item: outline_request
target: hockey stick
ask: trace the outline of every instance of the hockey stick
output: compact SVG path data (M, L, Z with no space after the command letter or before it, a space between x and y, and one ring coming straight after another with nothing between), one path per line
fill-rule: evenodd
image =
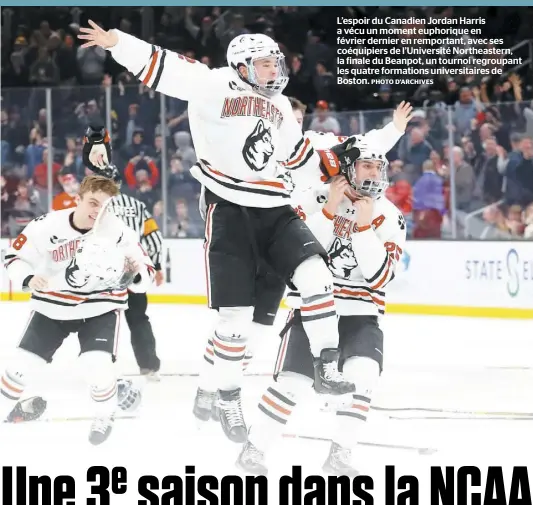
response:
M379 448L400 450L417 452L422 455L428 455L436 453L438 451L436 448L432 448L412 446L391 444L387 444L370 442L359 442L358 445ZM294 439L300 439L318 441L331 443L332 439L329 438L294 434L287 433L289 434L282 434L283 438Z
M493 421L497 420L504 421L533 421L533 415L513 415L499 416L482 414L484 415L477 414L479 415L471 415L455 416L451 415L445 416L444 415L438 416L412 416L408 417L394 416L389 416L389 419L400 421L425 420L454 420L458 421L465 420L486 421L488 420Z
M495 418L514 418L528 420L533 417L533 412L529 412L483 411L478 411L455 409L451 409L424 407L412 407L408 406L394 407L384 407L377 405L371 405L370 410L386 413L403 412L420 412L463 415L480 416L479 419L486 419L481 416L492 416ZM160 373L160 377L168 377L189 378L198 377L200 373ZM271 377L271 373L246 373L246 377ZM426 417L413 417L389 416L389 418L397 420L423 419ZM123 377L141 377L141 374L124 374ZM428 416L428 419L434 419L435 417ZM455 420L456 417L449 417Z
M389 449L416 452L422 455L429 455L437 452L437 448L422 447L402 445L377 443L373 442L360 442L359 445L377 448ZM62 417L40 418L34 421L25 421L13 423L6 421L2 421L5 423L22 425L35 422L40 423L80 422L89 422L93 420L93 418L88 416L70 416L68 417ZM323 437L304 435L293 433L282 434L282 438L291 439L297 439L331 443L332 439ZM139 418L139 416L128 414L117 415L114 420L134 420Z
M533 413L529 412L480 411L453 409L428 408L418 407L397 407L393 408L376 406L371 406L372 409L381 412L389 413L390 412L423 412L441 414L452 414L470 416L478 416L484 418L481 416L492 416L496 418L502 418L513 417L527 419L533 418ZM413 419L412 417L388 416L393 419ZM431 416L426 416L429 418L434 418Z

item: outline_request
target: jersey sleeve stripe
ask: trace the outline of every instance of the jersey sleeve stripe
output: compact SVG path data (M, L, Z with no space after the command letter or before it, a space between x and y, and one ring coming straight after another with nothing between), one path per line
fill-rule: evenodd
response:
M166 50L164 50L161 57L159 68L157 72L157 74L153 83L151 86L152 89L157 90L163 71L166 57Z
M293 170L297 169L306 164L313 155L315 151L314 150L312 147L307 153L304 159L296 165L290 166L292 167L287 167L288 169Z
M375 282L380 276L388 265L389 256L387 253L386 255L383 263L379 269L375 274L375 275L370 278L365 279L369 284ZM376 289L378 288L373 288Z
M135 76L136 79L140 79L141 75L142 75L146 68L146 64ZM156 51L156 46L154 45L152 45L152 49L150 57L151 59L152 57Z
M288 168L296 168L295 165L299 165L301 161L306 155L309 152L314 152L309 139L305 139L303 146L299 151L297 150L294 154L284 165Z
M142 83L146 85L148 85L154 71L158 58L159 53L157 50L151 57L150 67L149 65L148 71L144 78L142 79Z

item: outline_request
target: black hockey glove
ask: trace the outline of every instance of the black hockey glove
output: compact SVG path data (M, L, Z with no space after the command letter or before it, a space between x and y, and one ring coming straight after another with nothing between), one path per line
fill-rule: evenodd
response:
M109 135L105 127L98 125L91 125L86 129L84 138L83 153L83 161L86 166L98 175L106 175L101 172L111 163L112 157L112 153Z
M321 159L320 168L323 174L323 179L326 183L328 181L333 177L339 175L346 175L350 166L354 164L361 154L360 148L356 146L357 140L353 137L349 137L347 140L340 144L334 146L329 149L317 150L318 153Z

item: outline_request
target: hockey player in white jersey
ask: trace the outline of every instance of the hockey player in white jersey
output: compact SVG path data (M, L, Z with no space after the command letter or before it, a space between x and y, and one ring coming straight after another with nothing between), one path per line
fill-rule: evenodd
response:
M393 278L404 247L406 237L405 222L401 212L383 195L387 185L387 161L384 151L371 147L362 150L360 158L354 165L347 177L337 176L330 185L306 191L308 198L302 198L301 215L307 222L317 238L328 250L329 266L334 278L335 303L337 307L341 355L341 366L346 379L355 383L356 391L336 409L335 432L328 457L323 467L327 473L355 476L359 474L351 465L351 450L357 443L361 425L366 421L373 389L381 373L383 365L383 334L379 324L380 317L384 314L386 287ZM306 310L300 303L299 294L295 292L288 300L293 309L289 320L283 331L272 384L265 390L258 405L259 415L256 424L251 426L249 435L237 462L238 466L248 472L266 474L265 453L283 430L295 408L313 393L313 376L307 336L301 322Z
M198 162L191 170L192 175L203 184L208 207L205 236L205 259L209 307L218 310L219 318L214 337L214 358L220 399L220 420L226 434L232 441L243 442L247 431L242 414L240 393L247 329L252 321L256 278L261 262L265 261L288 285L301 291L307 310L304 321L311 344L317 375L325 385L350 388L338 370L338 333L332 289L332 277L325 263L327 254L289 204L291 188L281 175L287 170L307 170L329 177L345 172L359 154L359 149L349 142L320 151L315 151L294 119L288 99L281 94L289 80L283 54L273 40L262 34L247 34L234 38L227 50L228 67L211 69L202 63L142 41L118 30L105 31L90 21L91 28L82 28L80 37L87 47L97 45L109 50L114 59L134 74L146 85L164 94L188 101L188 116Z
M107 209L106 204L120 191L113 181L100 176L87 176L80 185L78 207L46 214L32 221L13 242L5 257L5 267L11 281L16 289L31 292L30 307L32 311L19 343L15 358L8 365L0 381L0 418L5 418L22 396L25 389L35 375L49 362L70 333L77 333L80 346L80 367L89 385L94 413L89 439L95 445L104 442L111 432L117 407L127 411L138 398L136 391L125 391L121 398L117 394L119 387L114 367L121 311L127 309L128 289L135 292L145 292L152 280L154 268L133 231Z
M285 283L269 270L264 268L259 271L256 284L257 293L252 325L248 329L248 336L243 369L246 370L254 355L254 347L260 341L272 335L272 327L285 291ZM214 364L213 357L214 351L213 336L211 333L207 338L193 411L194 415L201 421L216 419L216 392L217 388L213 371ZM392 149L404 133L411 116L412 106L407 102L402 102L394 112L392 121L383 128L371 130L365 137L369 142L378 144L386 151ZM293 194L300 195L293 203L296 210L304 219L305 215L302 205L308 210L316 211L316 207L326 198L323 194L325 186L317 186L317 182L314 178L305 177L297 179L296 189ZM336 143L341 143L347 140L347 136L337 136L332 133L325 134L307 130L304 135L315 148L328 147ZM298 123L303 126L304 115L306 108L304 104L295 98L289 97L293 113ZM315 385L317 392L324 392L319 381ZM200 205L201 214L205 214L205 206L201 200ZM297 293L289 291L288 296L289 302ZM362 136L356 136L358 140L362 141Z

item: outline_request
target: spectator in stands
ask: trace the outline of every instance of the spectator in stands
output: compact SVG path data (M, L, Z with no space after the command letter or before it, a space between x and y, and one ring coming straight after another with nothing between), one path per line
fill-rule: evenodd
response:
M533 140L528 137L524 137L520 144L520 152L514 157L510 158L506 168L506 186L505 197L506 203L510 205L517 204L525 207L533 202Z
M475 171L477 172L476 185L474 192L474 196L485 205L497 202L502 198L503 180L503 175L498 167L499 159L498 146L494 138L489 138L484 143L484 150L478 157Z
M188 170L197 162L196 154L192 145L192 139L190 133L185 131L180 131L175 133L173 137L176 148L175 154L180 158L183 165L186 170Z
M471 165L474 169L476 166L476 162L478 155L478 153L474 147L474 144L469 136L466 136L461 139L461 146L463 150L465 161Z
M76 198L80 185L75 176L70 173L66 173L65 175L59 175L58 178L59 182L63 189L63 191L57 194L54 198L52 204L52 210L59 210L76 207L77 205Z
M24 156L28 138L28 128L23 122L21 116L19 106L13 106L10 111L5 123L4 122L4 114L2 111L2 143L4 139L9 143L10 151L10 159L2 157L3 162L11 161L22 165L24 162Z
M315 113L309 129L313 131L325 133L331 132L337 135L341 135L341 130L339 122L329 110L329 106L327 102L323 100L321 100L316 103Z
M184 111L170 118L167 126L169 130L174 131L185 131L188 127L188 112L186 108ZM179 102L182 104L183 102L176 100L175 99L174 103Z
M105 70L106 52L104 49L98 46L93 46L86 48L78 48L77 54L78 70L85 85L90 86L98 86L103 80Z
M400 209L404 216L409 215L412 211L412 188L407 177L403 172L403 161L399 160L393 160L389 166L389 178L390 184L386 192L386 197Z
M354 115L351 115L349 119L348 131L347 134L348 136L359 135L362 133L361 130L358 117Z
M455 175L455 186L456 202L457 208L468 212L472 206L472 200L475 183L475 176L473 168L464 158L464 152L462 148L456 145L452 150L452 154L454 163Z
M139 188L140 181L144 186L142 187L146 188L146 180L150 183L150 188L155 188L159 182L160 172L153 159L147 157L142 155L138 155L131 159L125 169L124 173L124 177L129 188L132 189ZM141 173L140 179L138 176L140 171Z
M175 217L170 224L170 236L174 238L200 238L203 234L203 227L201 223L192 221L189 215L189 208L186 200L179 198L175 204Z
M134 158L138 157L138 156L142 157L149 152L150 152L150 148L144 142L144 129L141 127L135 127L132 135L131 142L127 142L121 149L121 156L124 161L128 163Z
M146 205L148 209L153 209L154 205L160 198L156 191L152 182L149 176L148 170L144 169L140 169L135 172L135 179L136 183L132 195L133 196L141 201Z
M29 136L29 143L30 143L26 149L25 158L25 164L27 168L27 173L24 175L29 178L33 177L36 166L42 162L43 158L43 153L45 149L43 141L42 135L39 128L33 128L31 130Z
M522 236L525 228L525 224L523 220L523 216L522 207L519 205L513 205L508 208L506 218L506 225L509 232L512 236Z
M191 175L189 170L185 170L181 158L177 155L173 155L170 161L170 168L169 181L168 179L170 193L175 196L190 198L199 193L199 182Z
M251 33L245 26L245 20L243 15L239 13L233 13L228 16L230 19L230 23L228 27L227 26L225 17L221 16L218 18L217 29L217 35L222 44L223 47L228 47L230 42L239 35Z
M45 86L54 86L59 84L60 75L59 74L59 69L50 56L47 47L39 47L37 60L30 66L29 75L29 82L34 86L44 87Z
M6 85L10 86L13 85L17 85L21 86L26 84L29 78L27 61L28 45L26 37L21 35L17 37L14 43L13 51L10 58L11 68L12 75Z
M442 218L446 211L444 199L443 184L441 177L436 173L435 166L431 160L426 160L423 164L422 168L423 172L421 176L413 186L413 217L414 225L413 238L440 238L441 232Z
M298 97L302 102L307 103L311 102L314 95L310 89L308 84L309 78L309 74L305 70L302 61L304 57L300 54L293 54L289 60L289 82L284 93L288 96Z
M42 162L36 166L32 177L34 185L38 191L42 191L46 193L48 186L48 149L44 149L42 156ZM52 161L52 185L54 186L58 184L57 176L62 167L58 162Z
M422 129L418 128L412 128L409 133L400 140L398 148L398 153L405 165L405 172L408 177L410 183L413 184L420 175L421 173L423 163L430 157L431 152L433 149L430 143L426 140Z
M80 140L73 137L66 137L66 153L64 159L62 172L65 174L71 174L80 181L83 177L84 168L82 154L82 145Z
M199 26L195 24L192 14L193 12L193 7L186 7L184 21L186 31L187 30L194 41L194 48L197 53L204 55L208 57L217 55L216 48L220 46L214 30L213 19L211 16L205 16L203 17Z
M500 145L507 150L511 149L510 140L510 134L508 126L501 120L501 116L499 111L497 107L491 106L492 107L487 107L484 114L485 120L491 127L492 134L496 139L499 145Z
M524 225L525 223L524 238L527 239L533 239L533 203L529 205L528 205L524 213Z
M40 204L39 195L28 180L24 179L18 183L17 190L13 196L13 200L8 204L8 225L10 236L15 237L34 219L42 214L43 210Z
M153 149L149 152L150 156L158 167L162 166L163 142L163 136L159 133L154 136L154 145ZM167 155L168 157L168 152Z
M483 219L489 224L493 226L500 232L508 233L509 231L507 227L505 217L501 209L496 205L492 205L484 209L483 214Z
M313 78L313 82L316 98L320 101L332 101L334 97L335 76L328 70L325 61L320 61L316 63L315 70L315 74Z
M460 138L469 132L472 120L475 118L478 111L478 107L472 93L471 89L467 87L463 87L460 91L459 96L459 100L455 103L453 115L453 124L456 136Z
M162 230L163 228L163 201L159 200L154 204L152 213L153 217L157 224L159 229Z

